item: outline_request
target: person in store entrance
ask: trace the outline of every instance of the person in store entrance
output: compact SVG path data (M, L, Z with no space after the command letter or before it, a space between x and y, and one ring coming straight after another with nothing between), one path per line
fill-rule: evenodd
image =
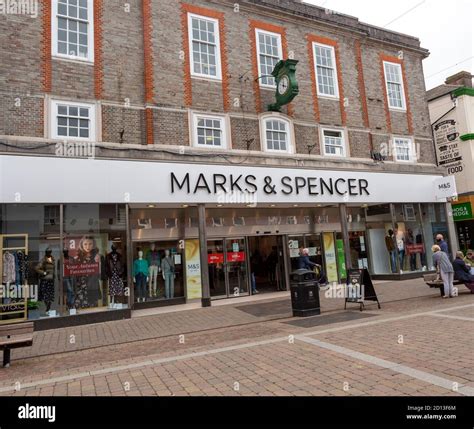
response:
M444 285L444 294L443 298L447 298L454 297L454 288L453 284L454 278L454 269L451 263L447 254L441 250L439 245L432 246L433 258L433 263L441 277L443 281Z
M309 258L309 249L305 248L300 248L300 255L298 259L298 269L304 269L317 272L317 280L320 285L327 285L328 281L326 276L321 266L313 262Z
M459 251L456 253L456 257L453 262L454 274L454 278L465 284L468 289L470 289L471 293L474 293L474 275L471 274L471 269L464 260L464 256L463 252Z
M309 258L309 249L304 248L300 248L300 255L298 259L298 269L303 269L310 270L312 271L317 265L318 264L312 262Z

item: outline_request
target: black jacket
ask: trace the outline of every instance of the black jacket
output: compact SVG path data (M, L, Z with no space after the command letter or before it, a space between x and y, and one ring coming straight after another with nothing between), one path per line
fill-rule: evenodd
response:
M458 280L464 283L469 283L474 282L474 275L470 275L470 269L462 259L458 258L456 258L453 262L453 266L455 274L454 275L456 280Z

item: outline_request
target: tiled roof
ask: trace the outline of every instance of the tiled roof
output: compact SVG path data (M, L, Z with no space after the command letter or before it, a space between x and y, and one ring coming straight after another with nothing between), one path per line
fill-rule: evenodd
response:
M427 100L430 101L451 93L451 92L460 87L462 87L462 85L451 85L443 84L441 85L436 87L428 91L427 92Z

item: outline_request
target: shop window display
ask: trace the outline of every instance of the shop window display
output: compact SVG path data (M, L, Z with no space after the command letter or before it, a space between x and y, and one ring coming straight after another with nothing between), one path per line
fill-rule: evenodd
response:
M126 260L125 245L126 241L125 224L121 220L121 214L124 207L112 205L64 205L64 231L63 250L62 285L65 307L69 314L73 315L81 312L104 308L117 309L128 307L129 292L126 279Z
M370 245L371 262L373 274L394 274L398 272L397 255L397 243L395 237L394 226L392 220L390 204L368 206L366 213L366 218L367 238Z
M135 302L139 303L143 302L161 300L170 300L184 297L184 279L183 266L184 262L183 257L184 245L182 240L176 241L135 243L134 248L134 255L132 276L134 284L134 290Z
M11 204L9 205L0 205L0 265L1 283L0 306L0 324L17 322L28 319L36 319L40 317L53 317L61 315L61 296L58 272L60 261L60 225L54 219L46 218L45 205L23 204Z

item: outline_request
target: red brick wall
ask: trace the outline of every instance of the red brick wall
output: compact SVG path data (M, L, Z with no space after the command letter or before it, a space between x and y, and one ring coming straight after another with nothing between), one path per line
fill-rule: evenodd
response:
M383 85L384 100L387 125L388 130L391 134L392 130L392 126L391 115L389 107L387 93L386 88L386 84L383 61L389 62L396 63L401 65L403 82L405 94L406 102L406 113L407 125L409 134L413 134L413 121L411 109L410 105L410 101L408 85L405 68L404 61L396 57L390 56L380 52L380 63L381 77Z
M314 52L312 44L314 43L318 43L334 47L335 54L337 75L338 79L339 99L341 119L342 125L346 125L347 120L344 102L344 96L343 79L338 42L332 39L311 34L306 35L308 46L308 56L310 63L311 76L313 93L313 103L316 121L320 123L320 115L317 91L317 84L314 63Z
M356 57L356 61L358 76L359 91L361 100L363 122L365 127L368 128L370 127L367 102L367 97L366 93L364 75L362 59L361 44L359 40L356 40L355 45Z
M254 80L254 93L256 109L256 113L262 113L262 105L260 87L260 79L259 81L260 71L258 65L258 59L257 57L258 53L256 35L256 30L258 29L278 34L281 36L283 60L288 58L288 45L286 31L285 27L278 26L261 21L254 20L250 20L249 33L252 52L251 54L252 62L252 68ZM288 115L293 117L294 110L291 104L288 107Z
M42 65L42 79L43 91L46 93L50 93L52 84L52 66L51 62L52 60L51 55L52 47L51 34L52 36L51 23L51 19L52 11L51 0L42 0L42 8L43 12L42 19L42 37L43 39L41 55Z
M103 21L103 11L104 7L103 0L95 0L94 3L94 80L95 98L100 101L103 97L103 80L104 76L103 69L102 43L103 37L102 25Z
M181 7L182 37L182 46L185 57L184 60L184 72L185 80L184 84L185 90L185 97L184 102L186 107L192 107L192 91L191 70L189 46L188 13L191 13L218 20L219 24L220 53L221 61L223 104L223 109L226 113L230 108L229 80L228 65L228 53L226 41L226 34L224 13L220 12L214 10L183 3Z
M155 91L154 86L154 61L152 41L152 29L151 6L151 0L142 0L143 16L143 27L144 49L144 72L145 94L145 104L153 104L154 102ZM147 144L154 144L154 134L153 129L154 127L153 112L148 106L145 113L146 135L146 140Z

